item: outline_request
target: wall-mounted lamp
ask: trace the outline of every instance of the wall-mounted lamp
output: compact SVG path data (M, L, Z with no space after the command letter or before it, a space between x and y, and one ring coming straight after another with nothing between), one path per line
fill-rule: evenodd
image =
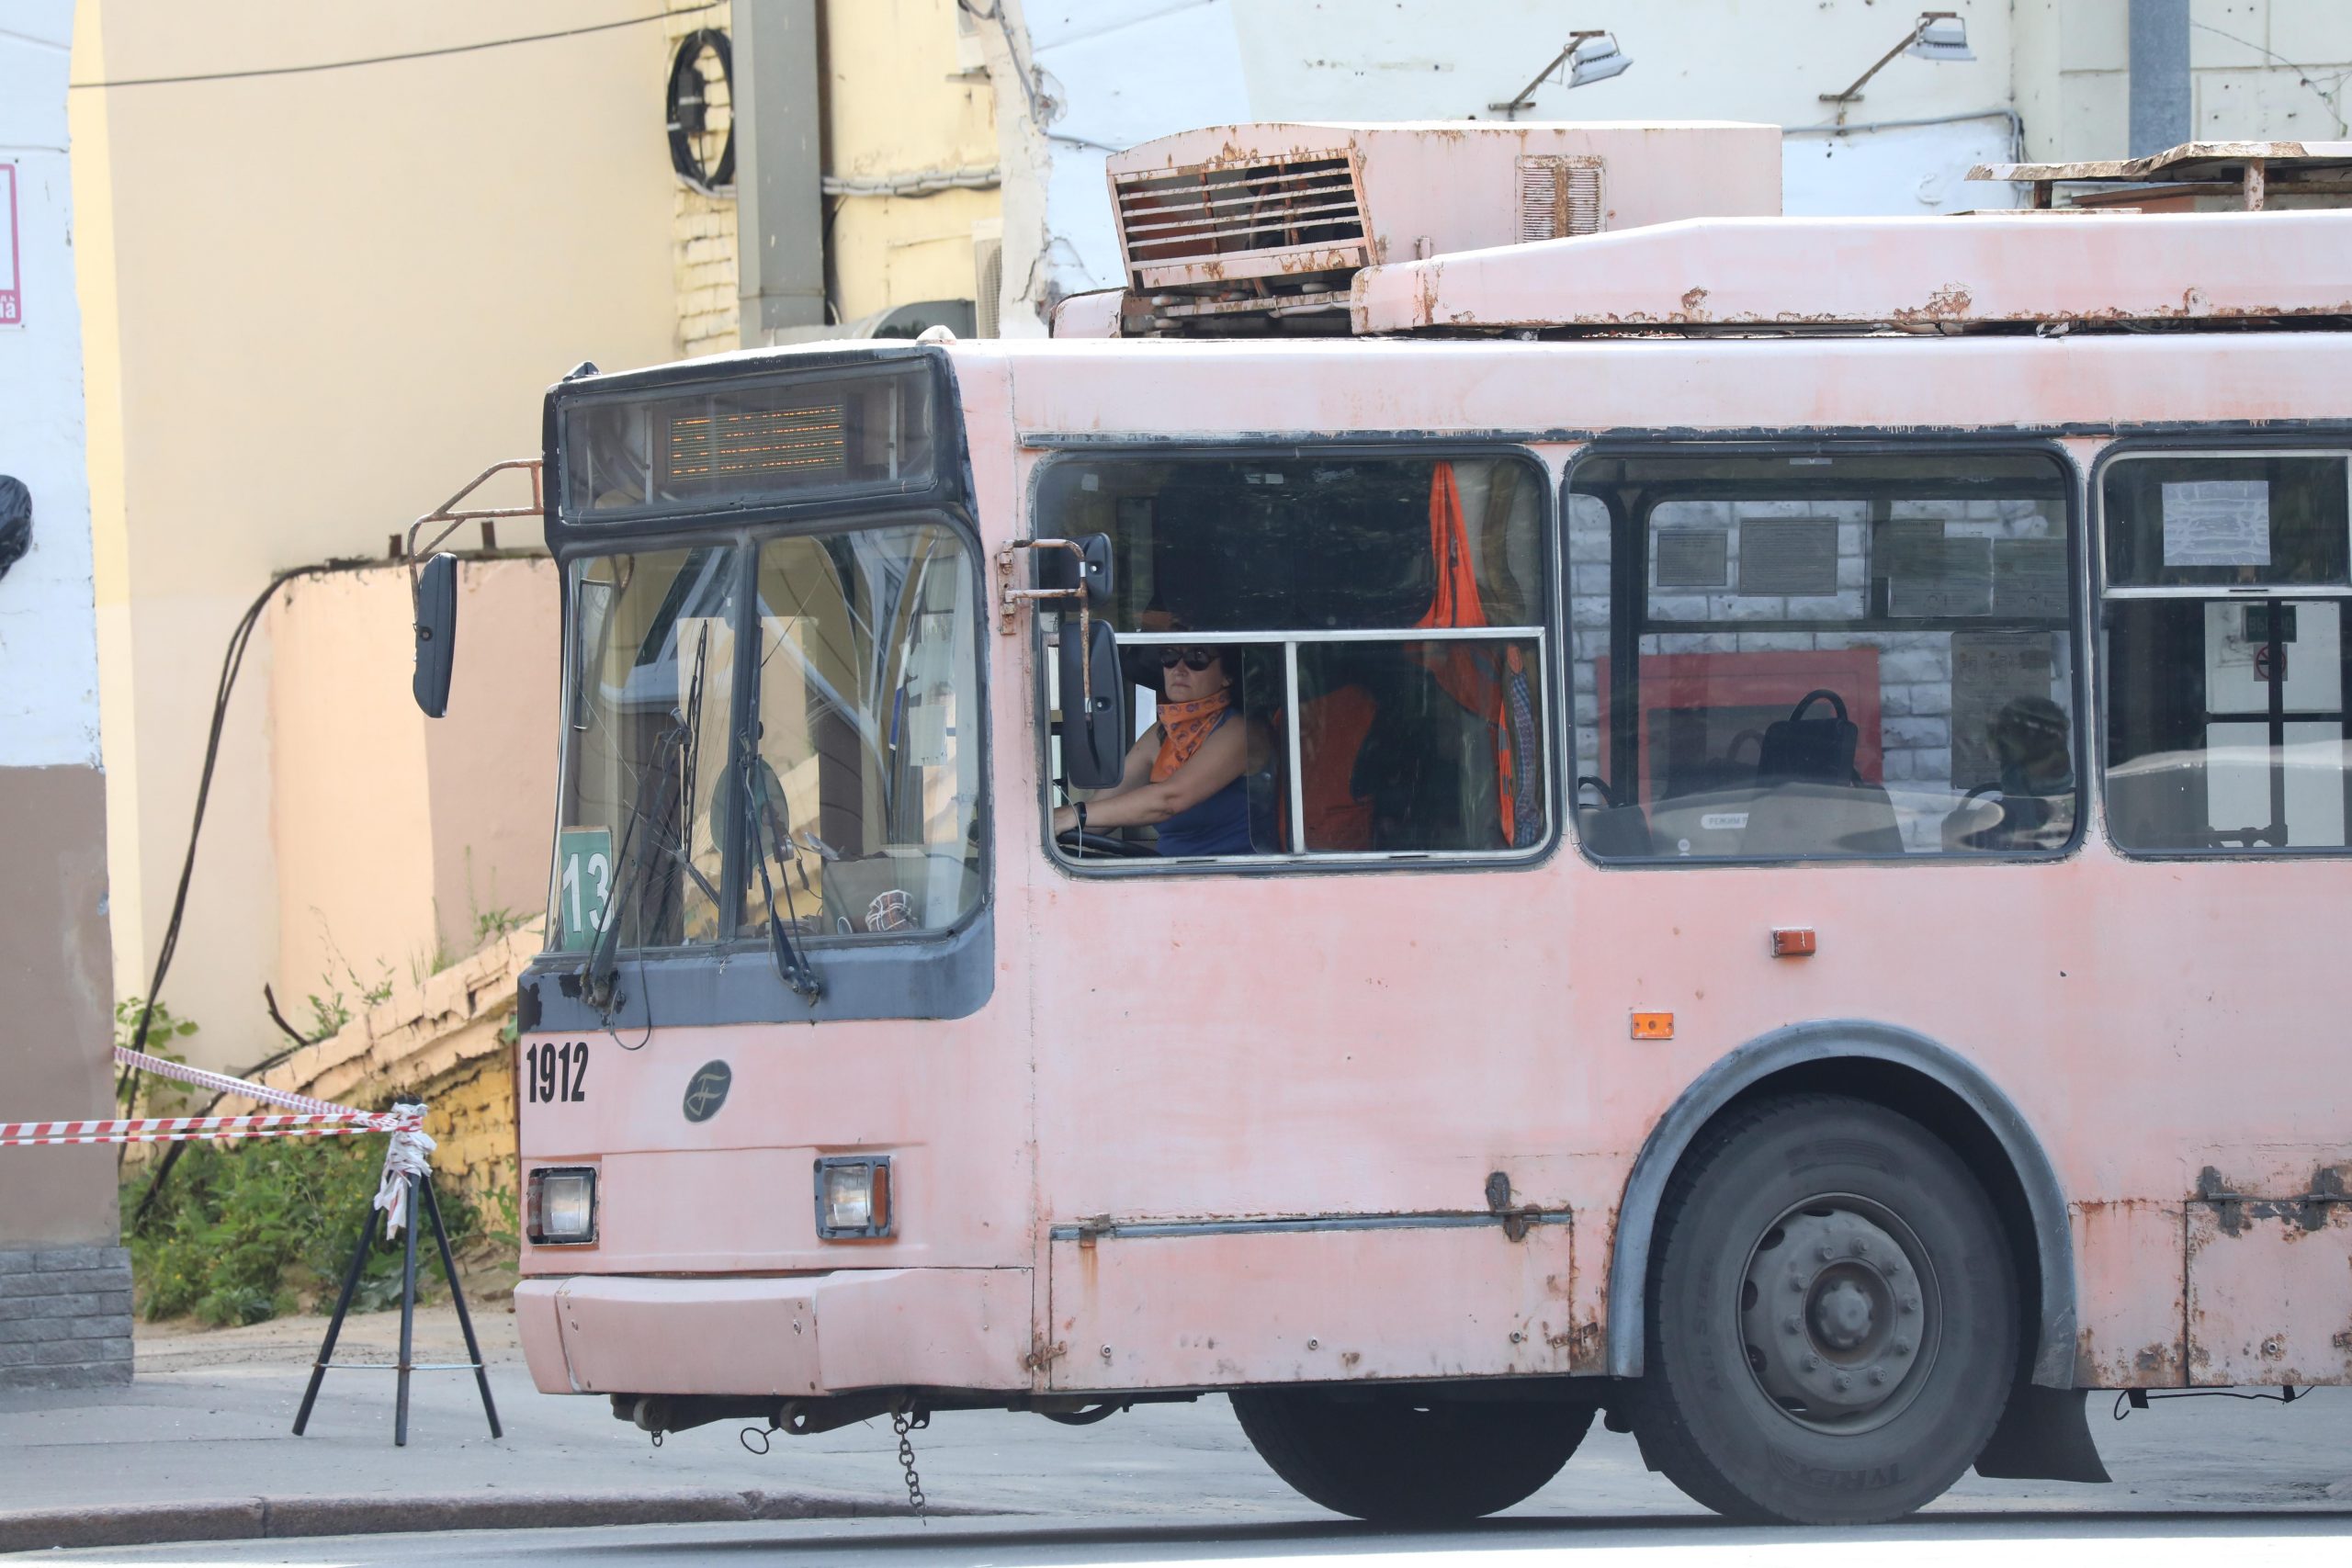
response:
M1514 119L1517 112L1533 107L1533 91L1564 65L1567 67L1564 85L1572 89L1622 74L1634 61L1621 51L1612 34L1603 30L1579 30L1572 33L1568 43L1509 101L1488 104L1488 110Z
M1899 55L1906 53L1926 60L1949 62L1974 61L1975 57L1968 45L1964 21L1952 12L1928 12L1920 14L1908 33L1841 93L1819 95L1822 101L1839 105L1841 118L1845 107L1860 99L1864 85Z

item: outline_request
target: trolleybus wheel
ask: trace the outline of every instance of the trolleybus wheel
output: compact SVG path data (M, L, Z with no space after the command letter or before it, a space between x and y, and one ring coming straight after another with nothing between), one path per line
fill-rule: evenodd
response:
M1467 1521L1509 1507L1534 1493L1557 1473L1580 1442L1593 1416L1591 1405L1566 1403L1418 1398L1408 1391L1366 1391L1340 1396L1321 1389L1234 1390L1230 1399L1245 1433L1272 1471L1301 1495L1322 1506L1375 1523L1430 1525Z
M1876 1522L1906 1515L1939 1495L1972 1464L2003 1413L2019 1349L2018 1299L2012 1259L1985 1192L1949 1147L1911 1119L1868 1102L1830 1095L1769 1100L1726 1119L1695 1144L1668 1189L1654 1247L1646 1312L1647 1356L1639 1428L1645 1457L1696 1501L1735 1518L1814 1524Z

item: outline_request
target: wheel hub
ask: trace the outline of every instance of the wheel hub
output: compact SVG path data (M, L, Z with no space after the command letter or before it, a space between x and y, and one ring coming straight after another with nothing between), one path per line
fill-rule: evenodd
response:
M1825 1198L1791 1212L1769 1230L1750 1258L1743 1292L1742 1325L1749 1365L1764 1392L1785 1411L1804 1424L1844 1430L1890 1416L1932 1351L1935 1313L1932 1286L1905 1227Z

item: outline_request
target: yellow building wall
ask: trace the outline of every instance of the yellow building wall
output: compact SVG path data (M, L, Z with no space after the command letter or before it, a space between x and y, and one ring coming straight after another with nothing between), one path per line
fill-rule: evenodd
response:
M847 180L991 166L998 163L993 90L986 73L964 66L976 53L959 50L956 0L831 0L824 6L829 174ZM956 190L923 197L831 197L831 270L835 306L845 321L903 303L975 297L974 225L997 219L1002 209L997 190Z
M673 173L671 231L677 352L682 358L730 351L740 346L737 255L737 208L731 197L699 190ZM664 28L667 49L661 81L666 85L670 62L684 38L698 30L728 31L731 25L731 4L704 8L702 0L665 0L669 14ZM720 136L722 117L732 114L725 78L706 71L713 138Z
M661 105L665 32L660 20L570 38L348 69L206 82L81 88L72 95L79 283L85 301L116 968L121 991L143 990L177 878L221 653L232 626L275 570L331 557L385 554L387 539L492 460L537 452L543 389L583 358L609 367L662 362L678 352L671 231L676 199ZM84 0L76 13L77 84L318 63L628 20L645 14L641 0L417 0L394 7L248 0L228 8L166 0ZM242 1066L269 1036L259 987L300 995L318 976L281 973L267 726L271 647L257 637L231 715L168 999L205 1027L190 1043ZM368 650L407 679L409 638ZM438 937L421 924L400 945L429 949ZM385 863L426 849L386 843Z
M820 6L826 124L824 172L833 180L877 180L913 174L993 169L998 160L992 89L968 29L961 34L956 0L823 0ZM830 305L836 322L850 322L896 305L976 297L975 232L997 222L1001 207L997 190L956 188L922 197L831 194L824 197ZM740 347L737 207L731 196L706 194L679 178L674 184L671 233L677 346L683 357ZM731 6L698 10L695 0L667 0L666 32L671 51L694 29L729 27ZM711 95L715 113L724 86Z

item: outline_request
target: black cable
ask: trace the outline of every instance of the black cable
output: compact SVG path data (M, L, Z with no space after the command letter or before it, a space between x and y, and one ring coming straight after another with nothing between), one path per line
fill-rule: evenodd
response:
M2113 1411L2113 1420L2123 1421L2132 1410L2144 1409L2155 1400L2221 1397L2245 1401L2272 1402L2290 1404L2309 1394L2310 1388L2289 1384L2278 1393L2222 1389L2180 1390L2125 1390L2119 1393Z
M383 563L348 558L299 567L276 575L242 615L229 638L216 693L187 846L173 904L130 1048L143 1052L162 990L175 954L230 703L254 630L269 601L284 584L301 577L360 570ZM134 1215L132 1229L146 1217L179 1145L174 1144ZM118 1077L115 1099L128 1110L132 1109L141 1071L127 1066Z
M73 91L210 82L300 74L474 52L532 42L554 40L641 25L715 9L726 0L710 0L705 5L598 24L537 34L514 36L460 45L302 65L68 84Z

